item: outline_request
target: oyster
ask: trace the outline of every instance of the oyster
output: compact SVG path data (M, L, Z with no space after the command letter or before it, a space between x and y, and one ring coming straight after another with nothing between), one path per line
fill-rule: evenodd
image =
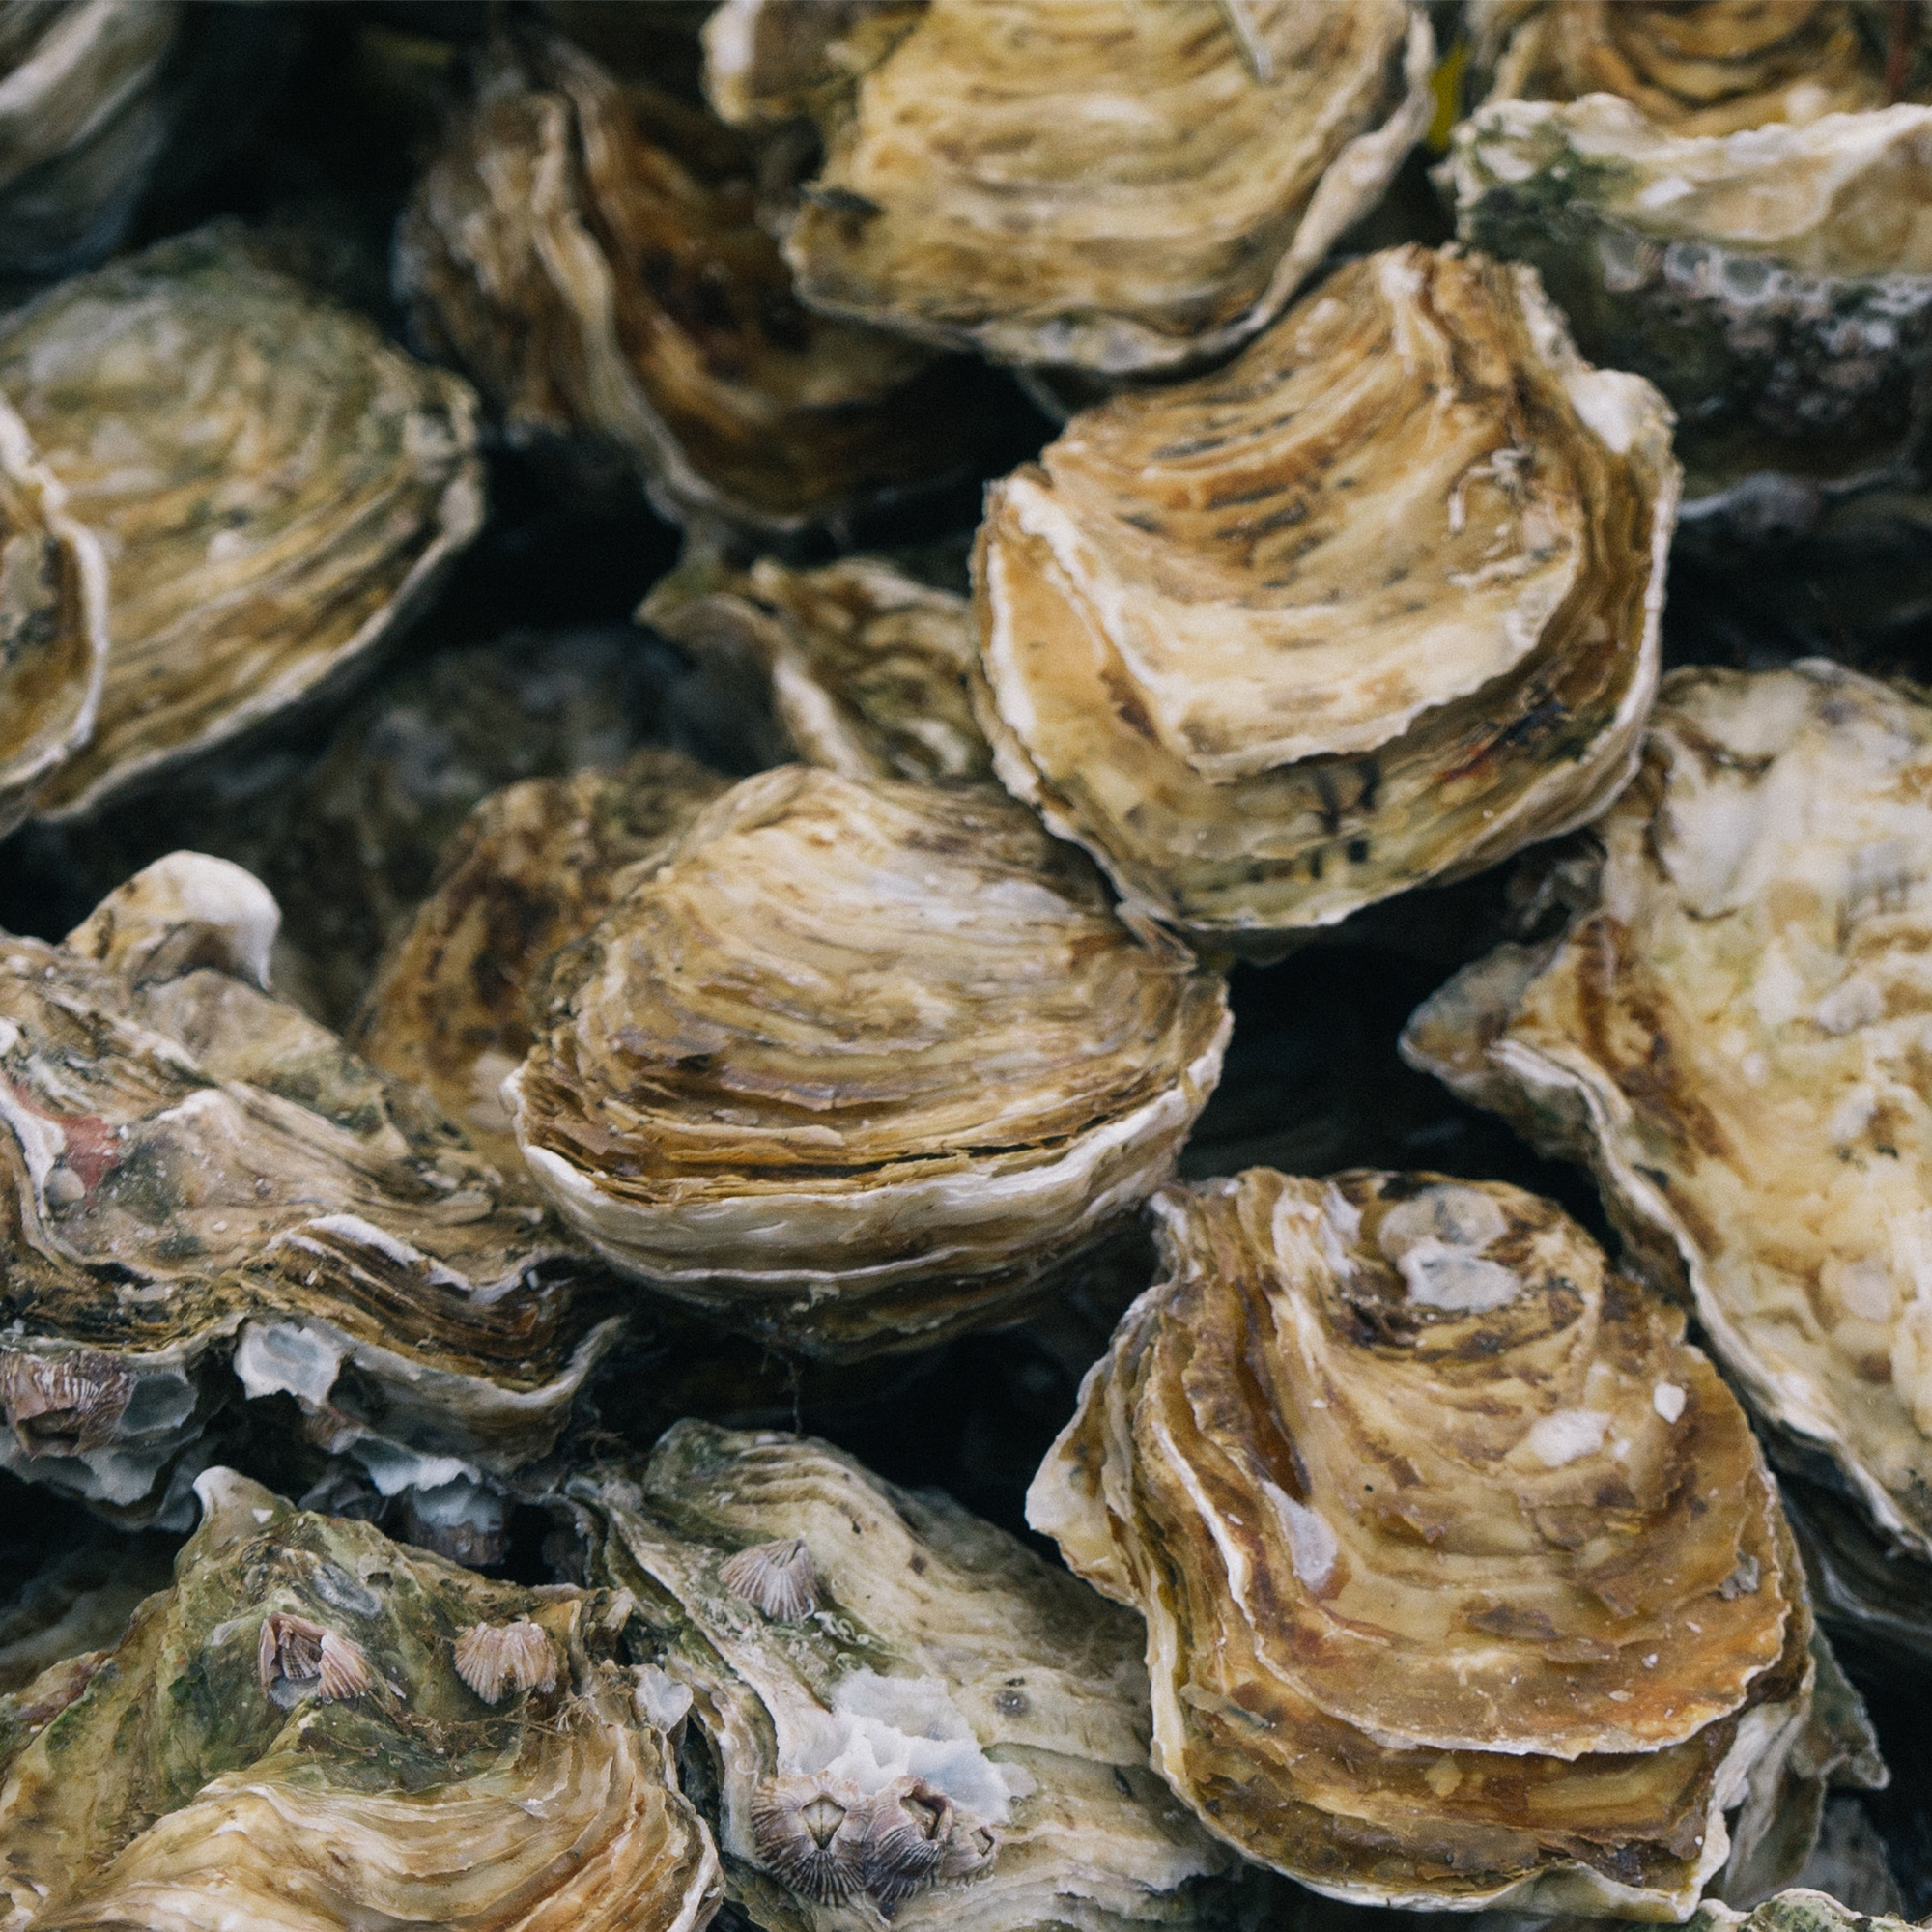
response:
M1692 1932L1906 1932L1910 1921L1892 1914L1873 1914L1839 1903L1838 1899L1814 1889L1793 1889L1768 1899L1747 1913L1715 1901L1706 1903L1691 1921Z
M767 557L739 572L706 562L688 565L662 582L639 609L639 619L686 649L705 670L723 707L739 713L755 763L770 764L799 760L854 778L977 779L992 776L991 753L974 717L968 686L977 641L967 600L911 578L881 558L854 557L819 568L799 571Z
M754 220L757 144L644 83L620 81L561 37L534 33L494 45L484 60L473 105L457 120L404 215L396 240L396 281L423 341L471 371L518 437L589 433L629 453L666 515L714 517L775 533L843 516L882 496L966 473L983 425L970 400L982 379L896 339L801 310L776 245Z
M811 111L827 153L790 225L785 247L806 302L935 342L968 344L999 361L1069 367L1115 376L1167 371L1231 351L1272 320L1349 226L1375 204L1428 123L1432 39L1424 13L1402 0L1179 0L1150 10L1119 0L945 0L919 7L801 9L782 0L731 0L707 27L712 98L730 112Z
M1094 870L995 788L854 780L792 765L747 780L698 815L649 874L638 878L558 973L532 1051L504 1089L531 1174L573 1227L623 1270L731 1325L807 1354L846 1357L924 1345L1017 1312L1048 1290L1056 1267L1104 1240L1164 1179L1217 1076L1229 1024L1223 982L1173 941L1117 919Z
M390 948L350 1036L352 1044L383 1070L420 1087L469 1131L473 1144L508 1172L522 1161L498 1090L533 1043L526 998L550 957L589 931L609 906L626 868L655 853L729 782L674 751L644 750L616 774L588 769L566 778L530 780L493 794L476 808L445 851L431 894Z
M1587 1161L1620 1228L1661 1276L1685 1282L1711 1345L1756 1412L1794 1444L1835 1469L1888 1537L1921 1557L1932 1555L1932 1277L1924 1202L1932 1177L1932 1081L1921 1061L1927 990L1920 935L1932 859L1932 705L1822 660L1757 674L1694 668L1673 673L1655 715L1643 777L1597 828L1604 860L1561 937L1539 949L1506 946L1451 980L1410 1020L1404 1052L1468 1098L1500 1111L1545 1148Z
M1214 1922L1215 1880L1236 1862L1189 1819L1147 1769L1146 1686L1133 1621L940 1493L896 1491L838 1451L805 1437L737 1434L687 1421L672 1428L642 1466L598 1467L571 1480L594 1577L635 1596L639 1656L666 1706L690 1711L683 1757L688 1784L714 1821L730 1896L768 1932L858 1932L880 1922L969 1932L1065 1925L1086 1932ZM743 1557L780 1537L805 1545L818 1602L802 1619L776 1619L743 1592Z
M0 383L66 493L71 514L101 534L109 562L108 664L92 738L39 795L37 810L73 815L338 681L407 619L483 520L474 401L465 384L388 348L369 322L333 306L255 259L240 226L219 222L63 284L0 322Z
M565 1250L524 1187L488 1165L422 1094L361 1063L330 1033L258 986L276 912L266 890L240 868L202 855L177 854L137 875L59 947L22 938L0 939L0 1170L10 1207L1 1238L0 1465L139 1520L178 1518L212 1418L236 1392L291 1397L317 1447L352 1458L385 1497L408 1490L454 1514L552 1450L592 1366L615 1339L616 1320L596 1321L599 1271Z
M1666 409L1645 382L1584 365L1530 273L1478 257L1407 245L1345 266L1223 371L1159 391L1124 396L1077 417L1039 460L992 489L974 561L981 636L980 716L1003 781L1099 859L1129 904L1202 936L1263 949L1409 886L1472 870L1595 815L1629 777L1658 670L1657 624L1677 488Z
M230 1469L213 1468L197 1481L203 1521L177 1560L173 1586L144 1604L119 1644L60 1665L0 1707L0 1747L1 1923L10 1931L229 1923L294 1932L389 1932L435 1923L493 1930L550 1925L699 1932L719 1904L718 1856L703 1822L679 1792L664 1737L639 1716L636 1674L609 1660L624 1609L604 1594L497 1584L390 1542L368 1524L305 1514ZM495 1699L481 1695L460 1664L466 1635L482 1622L530 1632L548 1660L534 1680Z
M1131 1308L1029 1494L1029 1521L1056 1538L1075 1572L1146 1615L1156 1766L1218 1836L1319 1891L1356 1902L1687 1918L1707 1882L1776 1822L1776 1795L1809 1719L1816 1669L1804 1581L1773 1484L1739 1406L1670 1310L1611 1271L1601 1253L1555 1207L1509 1186L1357 1171L1321 1182L1262 1170L1154 1199L1166 1272Z

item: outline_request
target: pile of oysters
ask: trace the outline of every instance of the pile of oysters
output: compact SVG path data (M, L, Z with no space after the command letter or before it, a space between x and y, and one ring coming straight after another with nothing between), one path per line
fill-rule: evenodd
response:
M0 1932L1376 1932L1670 1923L1715 1932L1899 1932L1932 1909L1932 13L1900 0L83 0L0 1Z

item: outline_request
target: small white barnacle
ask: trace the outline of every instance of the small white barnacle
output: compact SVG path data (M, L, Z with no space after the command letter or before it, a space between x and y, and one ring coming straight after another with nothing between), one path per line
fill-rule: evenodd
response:
M546 1632L526 1618L520 1617L505 1625L479 1623L463 1630L454 1642L454 1660L457 1672L469 1688L487 1704L496 1705L507 1694L530 1690L548 1691L555 1687L556 1671L554 1653Z
M870 1816L864 1851L864 1889L887 1913L938 1877L953 1833L954 1811L949 1796L922 1779L908 1776L899 1779L870 1800Z
M819 1579L811 1557L802 1538L792 1538L750 1546L727 1560L718 1574L724 1587L754 1605L769 1620L784 1623L799 1622L819 1608Z
M819 1776L781 1776L759 1784L750 1804L752 1836L759 1859L790 1889L821 1903L837 1903L855 1896L867 1883L867 1850L873 1804L845 1780Z
M308 1696L323 1702L350 1700L368 1690L375 1679L362 1646L340 1633L291 1613L272 1612L264 1619L258 1648L258 1667L264 1692L280 1708L287 1709Z

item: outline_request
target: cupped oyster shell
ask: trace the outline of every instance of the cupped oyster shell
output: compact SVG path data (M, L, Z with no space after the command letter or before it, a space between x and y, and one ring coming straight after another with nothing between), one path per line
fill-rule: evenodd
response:
M766 557L738 572L704 558L687 564L660 582L639 607L638 618L687 650L702 668L722 709L733 712L756 763L810 763L854 778L928 780L991 778L992 754L973 714L969 681L978 647L970 604L962 597L918 581L884 559L857 556L814 569L795 569Z
M1835 1469L1888 1537L1921 1557L1932 1555L1932 1276L1925 1204L1932 1149L1932 1080L1923 1062L1928 995L1922 931L1932 856L1932 705L1823 660L1759 674L1690 668L1672 674L1653 720L1643 776L1595 830L1604 857L1561 937L1540 948L1505 946L1457 976L1415 1013L1404 1037L1404 1054L1472 1100L1499 1111L1543 1147L1587 1162L1619 1227L1659 1274L1685 1282L1709 1343L1763 1421Z
M0 1879L0 1924L10 1929L242 1924L290 1932L391 1932L435 1923L506 1931L542 1926L699 1932L719 1904L718 1857L703 1822L679 1792L664 1737L640 1715L635 1673L608 1660L624 1611L605 1594L497 1584L389 1541L367 1524L303 1513L231 1470L215 1467L198 1479L202 1524L178 1557L173 1586L148 1600L118 1645L61 1665L11 1701L29 1720L0 1734L0 1831L9 1852ZM520 1633L523 1652L542 1651L547 1668L519 1672L518 1688L474 1668L477 1633Z
M630 455L665 515L719 519L772 534L841 518L882 497L964 474L983 426L961 381L978 390L979 377L886 334L811 315L798 305L777 245L754 220L759 148L735 130L644 83L619 80L561 36L534 32L494 43L482 59L473 103L458 116L403 217L396 238L396 283L423 341L470 371L517 436L592 434Z
M1658 671L1658 613L1678 487L1666 408L1646 382L1583 364L1530 271L1410 244L1345 266L1218 374L1121 398L1078 416L1034 465L993 487L974 560L981 640L980 712L1004 783L1097 857L1129 904L1200 935L1262 950L1409 886L1468 872L1593 816L1628 779Z
M1588 1237L1553 1206L1503 1184L1358 1172L1319 1182L1262 1170L1155 1197L1165 1274L1128 1312L1029 1495L1029 1521L1056 1537L1074 1571L1145 1614L1156 1766L1218 1836L1321 1892L1356 1902L1472 1909L1486 1905L1683 1919L1728 1857L1747 1857L1806 1726L1816 1675L1804 1580L1773 1484L1742 1411L1671 1310L1612 1270Z
M523 1161L499 1090L533 1043L527 1000L551 956L590 931L621 888L627 867L645 862L668 842L700 809L727 788L729 781L678 753L646 748L614 773L588 769L565 778L530 780L493 794L477 806L444 851L431 893L388 950L349 1037L354 1047L384 1071L415 1084L467 1128L474 1145L505 1171L517 1172Z
M461 380L418 363L384 343L371 323L318 297L258 259L240 225L221 221L65 283L0 321L0 384L66 494L71 514L100 535L109 564L107 669L92 739L52 780L35 808L48 816L72 815L337 682L409 618L483 520L474 398Z
M1217 1076L1230 1023L1223 981L1173 940L1122 923L1092 867L995 787L861 781L791 765L745 781L700 814L652 869L637 879L557 973L534 1047L504 1090L531 1174L568 1222L619 1268L731 1325L808 1354L847 1357L923 1345L1015 1313L1045 1292L1056 1266L1107 1238L1164 1179Z
M64 945L0 937L0 1464L137 1520L179 1516L202 1434L233 1394L292 1396L316 1445L354 1458L384 1494L506 1481L553 1448L590 1369L615 1339L617 1319L597 1320L602 1270L567 1249L518 1176L506 1179L418 1091L384 1076L260 985L276 919L272 897L241 868L202 855L173 854L111 895Z
M1433 42L1424 12L1400 0L1179 0L1150 10L1126 0L933 0L925 8L844 9L785 41L798 71L783 77L762 29L770 2L732 0L706 29L713 97L728 107L803 106L816 116L827 155L789 226L785 247L806 302L935 342L968 344L999 361L1078 368L1113 376L1165 372L1229 352L1272 321L1346 228L1374 205L1427 124Z
M1175 1804L1147 1768L1146 1686L1133 1621L941 1493L895 1490L831 1446L797 1436L739 1434L687 1421L672 1428L643 1465L602 1466L571 1479L593 1578L633 1594L637 1654L667 1708L689 1712L682 1764L715 1825L730 1895L769 1932L859 1932L886 1917L901 1927L975 1932L1064 1925L1086 1932L1218 1923L1214 1883L1236 1863ZM802 1544L815 1605L802 1617L776 1617L760 1605L757 1583L789 1543Z

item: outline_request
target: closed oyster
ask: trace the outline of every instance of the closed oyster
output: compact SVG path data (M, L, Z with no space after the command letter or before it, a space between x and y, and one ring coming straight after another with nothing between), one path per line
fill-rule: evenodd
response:
M432 892L386 954L349 1038L376 1066L420 1087L468 1129L474 1144L507 1172L522 1162L499 1090L533 1042L526 999L550 957L589 931L608 908L627 867L649 858L729 782L676 752L645 749L615 774L588 769L566 778L530 780L493 794L476 808L445 851Z
M968 685L977 643L968 601L908 576L882 558L854 557L815 569L793 569L767 557L739 572L705 562L688 565L662 582L639 609L639 618L690 652L744 724L749 747L760 764L804 761L854 778L977 779L992 776L991 753L974 717Z
M827 9L796 32L797 6L732 0L707 28L713 98L729 110L806 109L816 116L827 153L791 223L785 247L807 302L933 341L967 344L1000 361L1079 368L1112 376L1167 371L1231 351L1273 319L1348 226L1374 205L1427 124L1432 40L1423 11L1399 0L1186 0L1149 9L1119 0L933 0L925 8Z
M1344 267L1222 372L1160 391L1125 396L1075 418L1039 460L993 488L974 560L981 637L980 714L1004 783L1098 858L1129 903L1197 934L1262 949L1414 884L1466 873L1595 815L1629 777L1658 670L1657 624L1677 488L1666 409L1645 382L1583 364L1530 273L1479 258L1406 246Z
M172 1587L145 1603L118 1646L58 1668L13 1701L29 1721L0 1728L0 1921L9 1931L231 1923L301 1932L459 1924L485 1932L547 1925L699 1932L719 1903L718 1858L705 1825L679 1792L663 1736L640 1717L634 1673L607 1660L622 1608L602 1594L497 1584L390 1542L368 1524L302 1513L229 1469L214 1468L198 1479L202 1525L179 1555ZM457 1666L453 1638L481 1618L538 1633L550 1677L493 1701L480 1696Z
M745 781L698 816L648 875L638 878L573 955L528 1057L504 1090L531 1173L569 1223L620 1268L736 1327L810 1355L847 1356L917 1347L1009 1315L1045 1293L1059 1264L1102 1242L1163 1179L1217 1076L1229 1024L1223 982L1173 941L1122 923L1092 868L995 788L863 781L793 765Z
M1219 1923L1218 1879L1236 1863L1178 1807L1147 1768L1146 1686L1133 1621L941 1493L897 1491L830 1446L793 1435L744 1435L683 1421L641 1466L600 1466L571 1480L593 1578L632 1593L639 1608L632 1638L666 1705L690 1711L682 1763L714 1822L730 1896L768 1932L861 1932L887 1918L901 1927L974 1932L1066 1925L1088 1932ZM818 1606L800 1621L775 1621L732 1581L746 1550L797 1539L814 1566Z
M1604 863L1562 936L1542 949L1506 946L1451 980L1410 1020L1404 1052L1473 1101L1497 1109L1544 1147L1589 1162L1615 1220L1656 1271L1685 1282L1710 1344L1762 1420L1836 1470L1889 1538L1921 1557L1932 1555L1932 1293L1925 1201L1932 1179L1932 1085L1921 1047L1928 1001L1921 930L1932 887L1932 705L1821 660L1760 674L1691 668L1672 674L1655 717L1643 777L1597 828Z
M1560 1209L1507 1185L1357 1172L1319 1182L1259 1170L1155 1198L1165 1274L1129 1311L1029 1495L1029 1521L1056 1537L1075 1572L1144 1613L1153 1694L1155 1765L1217 1835L1321 1892L1363 1903L1686 1917L1727 1857L1747 1858L1806 1723L1815 1675L1804 1581L1776 1493L1742 1411L1672 1311L1619 1275ZM1732 1834L1724 1814L1744 1802L1747 1821Z
M423 340L470 371L518 435L589 433L630 454L666 515L714 517L775 533L843 516L884 495L963 474L983 427L955 368L894 338L801 310L776 244L755 222L757 146L711 118L640 82L620 81L561 37L535 33L495 45L484 60L473 105L458 118L404 216L396 237L396 282Z
M500 1486L553 1448L590 1368L615 1338L615 1319L596 1323L597 1270L566 1250L522 1185L487 1164L423 1095L356 1060L334 1036L254 983L275 911L266 890L239 868L201 855L174 854L113 895L63 945L0 938L0 1170L10 1209L1 1238L0 1464L138 1520L179 1516L209 1421L234 1392L292 1397L316 1446L353 1458L385 1497L410 1488L454 1506L479 1486Z
M335 683L410 617L481 523L483 507L473 398L465 384L387 347L370 323L320 298L255 258L240 227L216 223L66 283L0 322L0 387L21 415L76 518L101 534L109 562L108 664L93 738L40 795L38 810L72 815Z

